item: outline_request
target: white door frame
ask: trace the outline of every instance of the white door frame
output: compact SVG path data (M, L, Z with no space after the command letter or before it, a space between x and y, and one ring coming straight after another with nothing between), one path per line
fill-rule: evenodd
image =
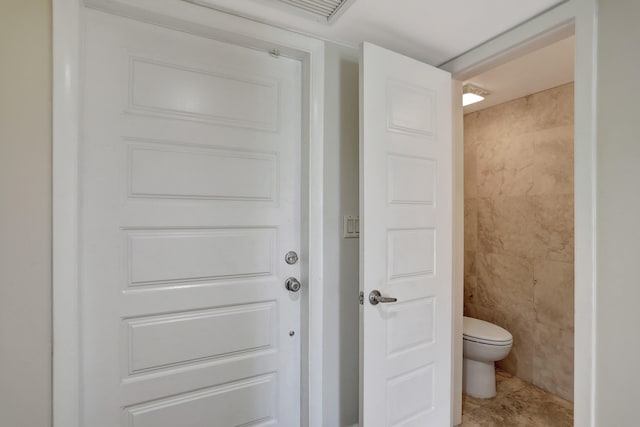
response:
M322 427L322 385L323 241L323 153L324 71L324 42L288 31L180 1L136 0L84 0L86 6L215 39L263 50L278 49L281 55L301 60L303 64L303 181L302 212L309 220L303 222L302 242L303 278L308 291L303 303L302 330L307 332L302 349L302 423L312 427ZM53 427L80 427L81 398L80 373L80 324L79 241L79 180L78 169L81 123L80 97L82 84L81 61L82 39L82 0L53 0L53 296Z
M462 366L463 247L463 141L461 94L461 81L575 33L576 38L575 57L575 141L574 146L575 190L575 309L574 368L574 426L595 426L595 357L596 335L595 321L596 303L594 296L596 285L595 264L596 172L595 152L596 144L596 118L597 0L569 0L476 48L440 66L451 73L455 81L452 89L454 99L454 130L454 300L453 319L455 336L460 338L453 343L453 386L452 407L454 424L461 422Z

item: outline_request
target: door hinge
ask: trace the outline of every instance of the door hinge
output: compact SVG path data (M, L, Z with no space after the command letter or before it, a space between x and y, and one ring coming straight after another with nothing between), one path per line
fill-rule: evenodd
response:
M365 292L361 291L359 293L359 304L362 305L364 304L364 293Z

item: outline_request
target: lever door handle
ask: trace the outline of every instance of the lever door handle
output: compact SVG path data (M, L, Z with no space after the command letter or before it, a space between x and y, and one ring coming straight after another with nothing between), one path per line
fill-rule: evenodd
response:
M397 302L397 298L389 297L383 297L379 291L377 290L373 290L369 295L369 300L372 305L376 305L380 303L388 303Z

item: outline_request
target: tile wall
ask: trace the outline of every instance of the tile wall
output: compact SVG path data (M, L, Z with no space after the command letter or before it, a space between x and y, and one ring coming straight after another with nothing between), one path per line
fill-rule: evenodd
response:
M469 114L464 117L465 195L465 315L493 322L509 330L514 335L514 344L510 356L497 364L506 371L569 400L573 397L574 276L573 113L573 87L571 83Z

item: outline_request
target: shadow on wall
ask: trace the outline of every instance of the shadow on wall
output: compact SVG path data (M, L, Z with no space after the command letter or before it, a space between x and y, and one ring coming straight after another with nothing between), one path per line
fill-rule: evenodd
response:
M323 388L323 421L325 425L347 426L358 422L359 350L359 308L358 301L359 279L359 239L353 238L344 239L342 235L342 219L344 215L359 215L359 120L358 108L359 98L359 79L358 51L326 42L325 57L325 99L324 200L324 266L323 361L324 365Z

